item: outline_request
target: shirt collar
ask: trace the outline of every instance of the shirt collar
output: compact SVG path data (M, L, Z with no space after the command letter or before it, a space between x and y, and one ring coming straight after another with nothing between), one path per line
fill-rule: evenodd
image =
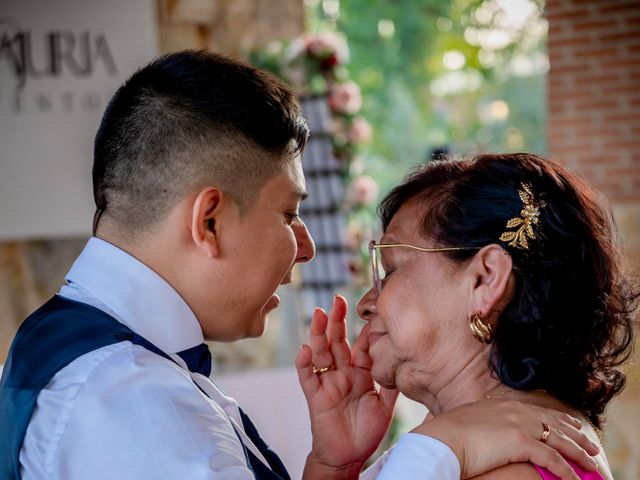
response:
M166 353L176 353L203 343L204 339L200 325L195 315L181 296L159 275L136 258L117 247L103 240L92 237L65 277L67 282L75 284L98 300L115 313L120 321L155 345Z

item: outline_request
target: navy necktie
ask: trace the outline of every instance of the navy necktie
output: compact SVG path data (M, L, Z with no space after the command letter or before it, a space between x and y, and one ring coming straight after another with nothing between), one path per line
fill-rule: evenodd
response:
M195 373L199 373L207 377L211 374L212 366L212 356L206 342L199 345L177 353L185 362L189 370Z
M255 426L246 413L238 406L244 430L246 434L266 459L273 471L283 479L288 479L290 478L283 463L277 455L264 441L260 436ZM208 377L212 369L212 356L207 344L203 343L199 345L177 353L185 362L191 372L200 373ZM261 462L256 458L257 462L251 462L255 472L256 466L260 469ZM259 478L268 478L267 476L259 476ZM266 475L268 472L262 474Z

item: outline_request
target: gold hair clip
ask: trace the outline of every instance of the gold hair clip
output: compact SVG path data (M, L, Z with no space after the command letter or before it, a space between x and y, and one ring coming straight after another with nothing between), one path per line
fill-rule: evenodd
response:
M519 227L516 231L504 231L499 239L505 242L510 246L527 250L529 249L527 238L537 239L532 225L537 225L539 222L540 209L546 206L545 201L536 201L533 194L531 184L527 183L521 183L522 190L518 190L519 196L523 203L523 208L520 213L521 217L516 217L509 220L506 225L507 230L514 227Z

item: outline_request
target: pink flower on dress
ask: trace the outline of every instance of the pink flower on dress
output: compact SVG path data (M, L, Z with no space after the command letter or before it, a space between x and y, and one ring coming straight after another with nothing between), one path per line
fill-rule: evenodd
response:
M372 137L372 128L368 121L362 116L357 116L353 121L349 130L348 134L348 138L351 143L357 144L362 143L366 143L370 141Z
M362 98L359 86L353 81L347 82L334 85L331 89L328 100L329 106L334 112L345 114L355 114L361 109L362 103Z

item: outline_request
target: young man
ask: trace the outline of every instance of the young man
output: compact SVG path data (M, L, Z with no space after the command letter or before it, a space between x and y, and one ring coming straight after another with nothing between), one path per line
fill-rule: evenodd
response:
M67 275L67 286L23 323L14 341L0 385L0 477L8 479L209 479L289 479L285 467L259 436L255 427L234 401L211 382L211 356L203 340L231 341L263 334L269 312L278 306L277 286L289 282L293 265L314 258L314 244L297 210L306 193L300 158L309 131L294 96L280 82L249 66L215 55L199 52L184 52L162 57L134 74L115 94L104 115L95 140L93 179L96 208L94 235ZM542 421L562 427L562 421L532 410L511 407L511 419L493 427L498 442L512 449L501 458L483 458L484 418L490 406L475 406L431 423L424 431L450 444L419 435L396 448L431 468L430 478L457 478L460 472L480 472L549 448L538 441ZM305 470L306 478L354 478L385 432L393 405L391 396L378 396L371 381L369 389L331 397L319 393L310 405L315 443ZM365 399L374 400L365 423L352 422L352 407ZM572 442L557 436L554 447L585 461L586 455ZM553 457L538 459L540 465L565 464ZM355 425L342 440L346 425ZM309 369L302 358L301 375ZM390 471L403 463L390 461ZM428 445L415 449L426 438Z

